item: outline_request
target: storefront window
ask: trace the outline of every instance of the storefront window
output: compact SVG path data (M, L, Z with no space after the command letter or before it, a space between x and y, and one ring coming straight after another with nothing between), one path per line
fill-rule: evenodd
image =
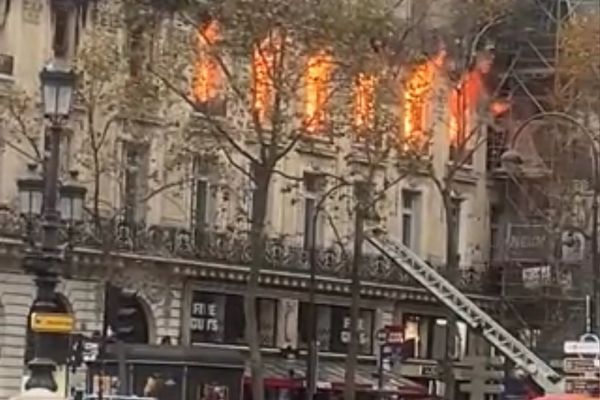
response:
M320 351L329 351L339 353L346 353L350 337L350 312L349 307L322 305L318 305L316 319L317 339ZM360 313L358 324L360 347L361 354L373 354L373 349L372 339L373 335L373 322L374 314L373 310L368 310L362 309ZM308 303L301 303L300 306L298 327L299 331L300 346L306 348L309 338L310 326L309 309L310 307Z
M277 327L277 301L272 299L258 299L258 312L259 332L262 346L269 347L275 347Z
M405 344L404 349L408 358L426 358L429 333L429 318L423 316L410 314L405 314L403 323L404 329Z
M245 327L244 298L240 295L221 294L198 291L193 291L190 313L190 343L212 343L245 344ZM276 319L276 299L258 299L257 304L257 315L262 346L275 347Z
M403 319L405 342L404 350L409 358L436 359L444 359L446 350L446 342L447 322L445 318L437 318L433 316L428 316L413 314L405 314ZM457 321L457 331L455 343L455 350L454 354L461 360L466 354L467 348L467 325L461 321Z

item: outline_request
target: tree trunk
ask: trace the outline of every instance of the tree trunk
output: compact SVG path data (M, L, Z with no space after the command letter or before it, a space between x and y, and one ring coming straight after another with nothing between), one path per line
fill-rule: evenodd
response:
M453 200L449 191L445 191L442 195L445 214L446 226L446 277L452 285L456 286L459 266L458 246L456 234L456 226L459 222L456 217L455 209L456 205ZM446 337L446 346L442 369L445 387L444 400L455 400L455 379L453 369L453 363L455 354L457 329L457 318L453 311L449 309L447 314Z
M360 267L362 263L362 248L364 240L364 222L365 212L360 200L356 210L354 233L354 240L353 259L351 275L351 297L350 320L350 341L348 349L348 356L346 360L345 383L344 400L354 400L356 395L355 390L355 376L357 365L357 358L359 350L359 344L360 336L358 330L358 324L360 309Z
M264 259L266 244L266 239L264 227L265 223L267 202L268 198L267 194L270 186L270 174L265 170L259 167L255 169L255 182L256 186L252 198L251 225L251 241L252 261L248 279L244 302L246 331L246 339L249 347L250 357L250 368L253 400L260 400L264 399L264 390L262 364L257 317L257 296L260 272Z

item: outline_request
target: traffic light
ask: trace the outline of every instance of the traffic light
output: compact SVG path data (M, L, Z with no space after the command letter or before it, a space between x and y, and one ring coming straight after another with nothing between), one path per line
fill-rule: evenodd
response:
M106 296L107 320L108 328L110 328L109 337L121 342L130 343L142 343L147 341L145 337L147 334L143 326L141 326L140 321L145 320L138 300L136 292L119 288L111 284L107 284Z

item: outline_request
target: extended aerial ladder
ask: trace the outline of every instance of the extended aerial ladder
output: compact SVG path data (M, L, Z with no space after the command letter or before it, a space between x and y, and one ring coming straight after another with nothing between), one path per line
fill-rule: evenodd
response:
M480 331L487 340L520 368L524 370L547 394L564 392L564 379L543 360L505 329L497 322L417 255L405 246L388 239L376 238L368 235L367 240L384 255L400 267L473 329Z

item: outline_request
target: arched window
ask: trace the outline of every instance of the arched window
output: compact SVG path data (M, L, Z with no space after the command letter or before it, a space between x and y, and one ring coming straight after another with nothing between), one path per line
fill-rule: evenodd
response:
M113 285L109 285L108 292L107 311L109 330L109 336L126 343L149 343L149 330L148 317L144 301L137 292L127 289L123 289Z
M70 336L62 334L54 334L44 333L44 335L52 338L52 351L45 352L57 365L62 365L66 364L69 355L70 347ZM29 311L27 322L25 357L25 365L34 358L37 343L36 338L38 334L31 329L31 316L34 311L34 307L33 304ZM54 300L54 312L59 313L70 313L71 311L68 301L63 295L57 294Z

